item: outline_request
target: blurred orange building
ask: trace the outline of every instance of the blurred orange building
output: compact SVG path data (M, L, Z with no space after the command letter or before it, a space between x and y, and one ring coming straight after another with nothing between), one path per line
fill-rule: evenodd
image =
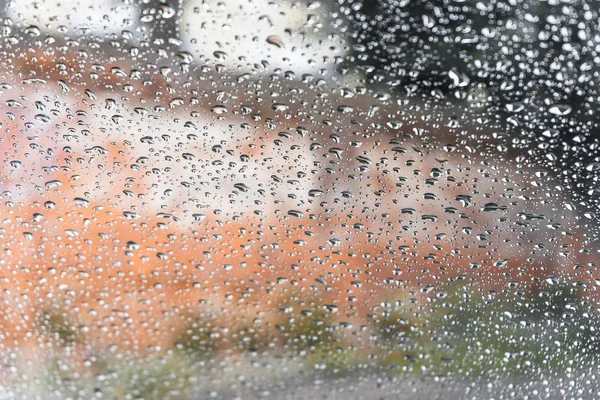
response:
M226 324L236 318L276 321L291 297L310 298L316 296L339 320L361 324L372 306L384 300L400 298L423 302L445 284L459 278L473 284L483 292L504 290L511 284L531 288L544 280L571 274L586 287L593 286L592 259L583 246L583 234L572 224L576 210L564 210L544 193L557 184L550 175L493 153L494 143L491 130L421 119L418 112L396 104L383 104L375 114L367 95L348 100L329 92L330 103L315 103L325 114L318 120L303 103L262 106L246 85L224 95L214 88L180 84L180 93L159 75L141 79L123 66L85 65L48 54L33 54L21 59L22 72L5 78L0 97L2 108L3 198L0 231L1 340L5 350L44 340L38 323L45 313L67 313L92 347L114 346L143 352L169 347L186 323L186 317L211 309ZM468 142L439 145L462 129L489 136L490 149L470 147ZM80 75L66 81L54 67L62 63L64 69L98 74L93 81ZM325 108L340 103L346 107L327 115ZM544 208L528 210L532 197ZM309 87L303 95L308 98L319 90ZM301 95L291 83L287 95Z

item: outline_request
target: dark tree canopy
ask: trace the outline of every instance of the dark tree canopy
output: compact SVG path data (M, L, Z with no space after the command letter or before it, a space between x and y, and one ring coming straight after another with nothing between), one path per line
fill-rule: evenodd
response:
M368 83L393 90L417 91L426 97L436 95L447 100L448 104L464 101L475 103L474 113L485 112L498 126L518 138L525 138L546 152L554 152L567 161L574 174L585 174L584 167L591 161L598 161L597 151L598 127L597 87L599 83L600 49L600 26L598 22L598 6L597 2L575 1L422 1L379 0L359 2L345 2L340 6L353 25L353 50L349 61L362 71ZM585 178L581 176L576 184L583 193L589 189Z

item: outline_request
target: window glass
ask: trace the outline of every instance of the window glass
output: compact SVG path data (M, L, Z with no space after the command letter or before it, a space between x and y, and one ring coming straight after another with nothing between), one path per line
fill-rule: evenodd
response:
M600 397L597 380L600 352L598 217L600 37L598 4L581 0L301 1L241 0L0 0L0 399L266 399L301 398L592 399Z

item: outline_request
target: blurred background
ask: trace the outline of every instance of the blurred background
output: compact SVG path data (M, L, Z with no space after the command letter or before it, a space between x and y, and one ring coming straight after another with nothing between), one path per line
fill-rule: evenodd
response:
M0 130L2 202L0 206L0 399L363 398L597 398L598 335L597 208L598 143L597 94L599 37L597 4L580 1L337 1L75 1L0 1Z

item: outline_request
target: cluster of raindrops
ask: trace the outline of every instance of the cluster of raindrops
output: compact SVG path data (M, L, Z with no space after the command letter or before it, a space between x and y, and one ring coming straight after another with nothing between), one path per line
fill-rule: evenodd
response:
M382 1L375 2L267 1L77 1L77 7L54 0L7 2L0 19L0 225L0 391L15 399L48 394L59 399L120 398L289 398L332 395L397 397L410 392L417 398L474 394L475 398L566 394L593 399L600 353L596 215L599 163L594 81L598 78L598 11L584 2Z

